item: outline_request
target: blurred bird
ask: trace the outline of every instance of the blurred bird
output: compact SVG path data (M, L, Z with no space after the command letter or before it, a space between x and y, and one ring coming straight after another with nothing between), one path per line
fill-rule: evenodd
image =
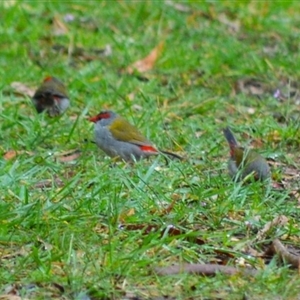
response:
M66 88L60 80L55 77L49 77L46 77L41 85L36 91L32 99L33 103L36 108L37 112L40 113L47 110L48 115L51 117L57 116L61 114L69 107L70 103L67 93Z
M228 163L228 167L229 173L232 178L236 178L236 175L238 180L241 180L248 176L248 175L253 174L255 180L264 180L270 178L270 169L268 164L265 158L264 158L259 154L255 151L250 149L245 149L239 146L234 136L229 127L222 129L225 137L228 142L230 149L230 157Z
M95 123L95 140L98 147L104 151L109 156L113 158L118 157L126 161L131 161L138 160L162 153L174 158L182 159L182 157L172 152L164 151L158 149L138 131L139 130L122 117L112 111L102 111L94 117L89 118L90 121Z

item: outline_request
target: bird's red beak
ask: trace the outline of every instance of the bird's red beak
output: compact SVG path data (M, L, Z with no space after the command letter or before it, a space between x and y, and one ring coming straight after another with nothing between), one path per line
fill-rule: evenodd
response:
M95 117L91 117L87 119L91 122L97 123L96 122L98 121L98 117L97 119L98 116L93 116Z

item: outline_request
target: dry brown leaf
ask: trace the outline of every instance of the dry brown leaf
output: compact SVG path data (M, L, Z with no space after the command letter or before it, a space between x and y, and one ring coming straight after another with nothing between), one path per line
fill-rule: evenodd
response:
M67 151L66 152L60 153L56 155L55 156L57 160L57 161L62 162L70 162L75 160L79 157L81 156L81 151L77 149L73 150Z
M298 190L293 190L295 191L291 191L289 195L293 198L297 200L298 204L297 208L299 208L300 206L300 194Z
M53 180L49 179L40 181L33 185L33 187L37 189L38 188L49 188L53 186L54 185L58 187L60 187L64 185L64 183L61 179L57 178L56 178Z
M250 246L251 245L246 245L246 246L244 250L247 254L252 256L253 257L261 257L265 254L262 252L260 252Z
M228 28L231 33L235 33L240 31L241 23L240 25L240 20L236 19L237 20L232 20L228 18L228 16L224 13L221 14L217 16L219 17L217 18L220 23L228 27Z
M2 254L1 252L1 260L8 259L6 260L13 259L20 256L24 256L28 255L28 252L22 248L21 249L15 252L14 252L7 254Z
M285 226L284 225L289 221L287 217L283 215L278 215L280 216L277 216L271 221L265 224L264 228L258 231L258 232L255 238L251 240L248 241L244 246L244 251L246 252L252 249L252 244L262 240L262 239L266 238L267 233L273 228ZM259 251L257 254L258 255L260 255Z
M284 182L278 182L272 181L272 184L271 185L273 189L277 190L281 190L285 188L285 186Z
M23 300L21 299L25 300L29 300L28 298L24 298L16 295L4 294L5 295L0 295L0 300Z
M143 107L137 104L133 104L132 107L135 111L142 111L143 109Z
M53 245L49 244L51 243L46 242L38 237L37 236L37 241L41 243L43 246L43 250L48 251L52 250L53 249Z
M295 168L291 167L286 167L285 169L285 173L286 177L295 178L295 177L299 177L300 173L299 175L299 170Z
M24 154L24 153L29 155L33 155L33 153L32 152L24 151L20 151L10 150L6 152L3 156L4 159L6 160L10 160L14 158L19 155Z
M272 43L274 44L264 46L262 49L262 51L263 53L272 57L277 54L280 50L280 48L278 44L276 43Z
M5 160L9 160L12 159L17 156L18 152L14 150L10 150L6 152L3 157Z
M181 3L177 3L170 0L166 0L165 3L167 5L173 8L178 11L182 12L186 12L186 13L191 11L191 8L188 6Z
M139 73L143 73L153 69L154 65L162 51L163 50L164 42L160 42L150 53L149 55L142 59L137 61L130 65L125 69L125 73L131 74L138 70Z
M295 104L298 105L300 104L300 87L298 81L299 80L295 80L288 78L282 78L277 87L273 93L273 97L277 99L282 102L287 101L291 102L291 98Z
M158 213L160 214L158 215L163 216L170 214L173 209L175 205L178 201L177 201L176 197L174 197L169 205L165 208L161 210L162 211Z
M4 8L9 8L14 6L16 5L20 6L18 5L22 3L20 3L16 0L12 0L8 1L3 1L2 5L3 5Z
M55 36L66 35L68 32L69 31L67 26L65 24L59 17L60 16L54 16L53 20L52 21L52 31Z
M78 119L78 115L76 114L74 115L70 115L69 118L71 121L74 121Z
M264 228L258 232L256 237L255 240L258 241L262 240L266 235L268 231L274 227L281 227L285 225L288 221L289 220L286 216L282 215L280 215L276 217L271 221L265 224Z
M132 92L126 95L126 99L130 100L128 101L133 101L135 99L136 95L136 93L134 92Z
M12 82L10 85L14 90L15 93L24 96L33 97L35 90L25 85L24 83L20 82Z
M270 93L270 87L267 86L267 85L260 81L254 78L244 78L246 79L241 79L236 82L235 87L236 92L245 93L243 94L257 96L261 96L265 94Z
M0 296L0 300L21 300L37 299L38 291L38 290L43 291L47 290L47 298L56 299L60 299L62 298L58 298L60 294L65 293L65 289L62 285L55 282L53 283L48 284L38 283L39 284L31 283L23 284L17 283L6 285L3 290L3 294L1 295ZM28 296L24 298L24 294ZM65 276L65 273L61 274ZM20 296L17 295L22 295Z
M265 142L261 139L257 138L255 140L254 138L251 142L251 146L254 148L258 148L258 149L263 147L264 143Z
M132 216L135 215L135 209L133 208L131 208L121 213L119 218L119 222L124 223L125 223L127 218Z

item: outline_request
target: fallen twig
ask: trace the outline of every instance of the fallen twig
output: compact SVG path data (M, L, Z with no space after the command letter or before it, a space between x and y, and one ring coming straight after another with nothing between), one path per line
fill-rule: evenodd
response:
M183 273L194 274L206 276L212 276L217 274L218 273L222 273L228 275L234 275L238 273L245 275L255 276L257 274L257 270L248 268L240 268L240 269L233 267L214 264L184 264L180 265L176 265L167 267L156 268L155 270L158 275L173 275Z
M272 248L273 253L275 253L280 256L281 259L288 262L292 267L297 268L299 269L300 265L300 256L290 253L286 247L277 239L275 239L272 243L271 250Z
M283 215L278 215L280 216L277 216L271 221L265 224L264 228L260 230L257 234L256 238L254 239L257 241L261 241L266 235L273 227L281 227L285 225L288 221L288 219L287 217Z

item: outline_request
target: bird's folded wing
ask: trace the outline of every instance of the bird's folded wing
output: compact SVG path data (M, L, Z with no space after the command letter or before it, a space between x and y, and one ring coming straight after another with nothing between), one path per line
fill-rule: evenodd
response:
M149 145L149 146L153 144L145 138L136 128L124 119L122 118L117 118L110 126L110 131L115 139L121 141L130 143L135 144L139 146Z

